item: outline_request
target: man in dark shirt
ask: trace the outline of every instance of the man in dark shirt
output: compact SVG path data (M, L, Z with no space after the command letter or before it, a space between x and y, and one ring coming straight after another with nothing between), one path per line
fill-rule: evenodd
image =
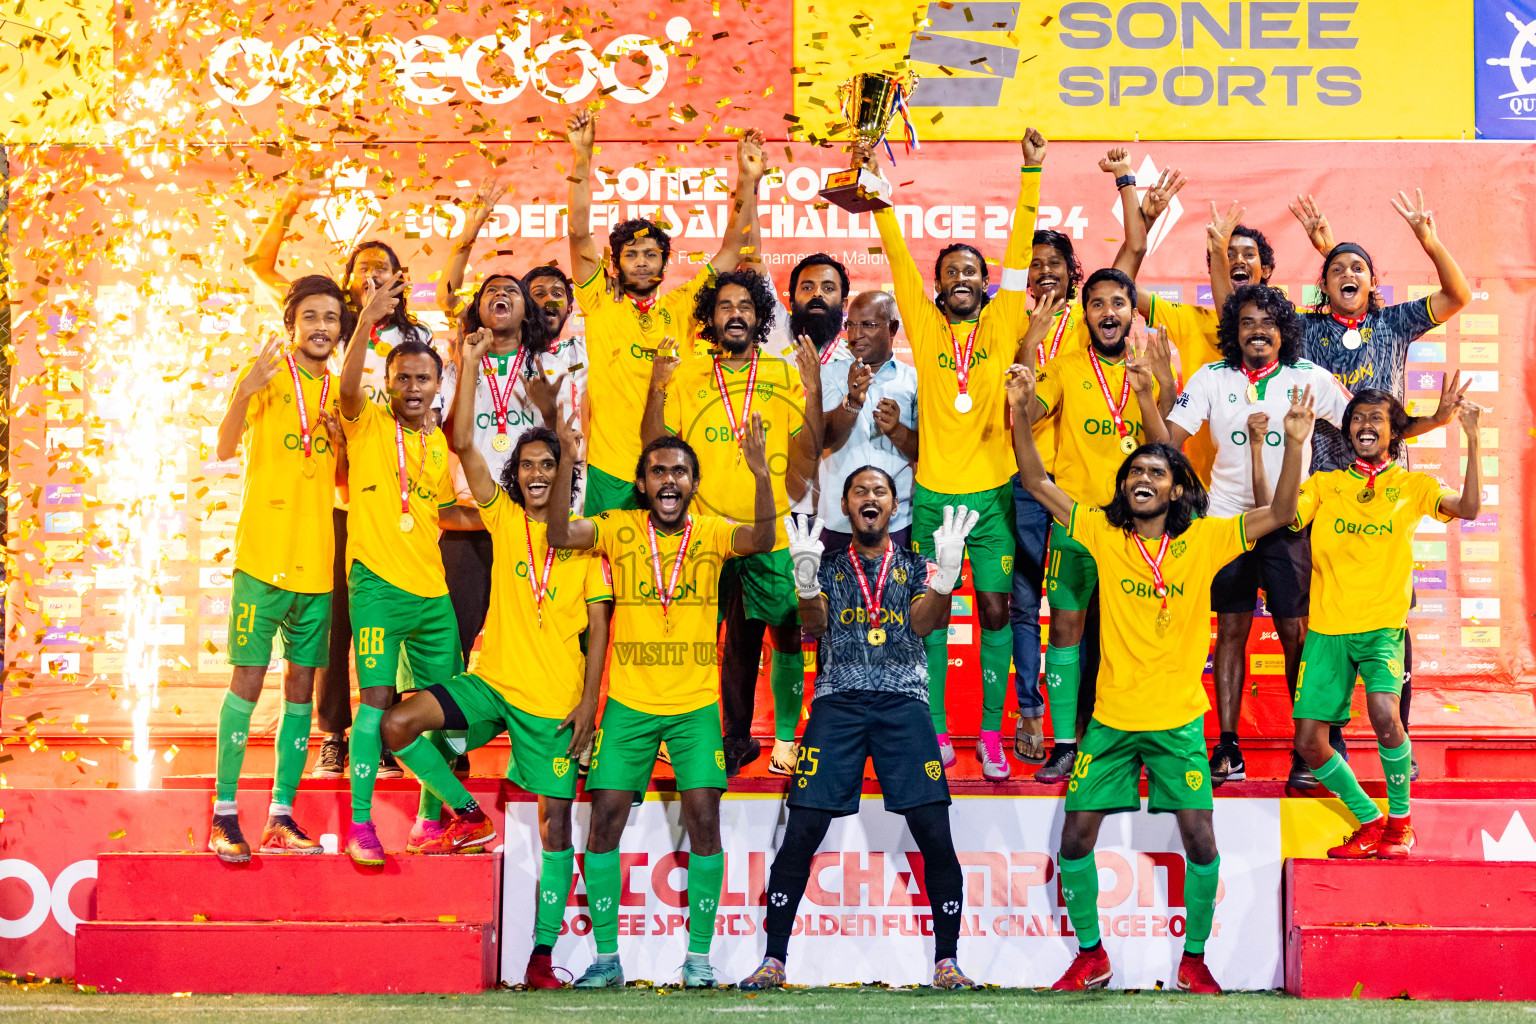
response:
M833 818L858 812L865 762L872 757L888 811L903 814L923 858L924 879L933 912L935 947L935 988L974 988L956 962L963 880L948 820L949 793L929 712L924 636L948 627L952 592L960 573L966 536L977 520L979 512L945 506L942 526L933 533L936 564L891 542L888 525L896 508L895 483L885 470L866 465L853 471L843 483L842 509L851 522L852 544L821 559L822 520L785 519L803 627L819 639L819 670L811 709L787 803L790 809L784 840L775 858L767 890L766 955L760 967L739 986L750 991L783 986L788 943L813 860Z

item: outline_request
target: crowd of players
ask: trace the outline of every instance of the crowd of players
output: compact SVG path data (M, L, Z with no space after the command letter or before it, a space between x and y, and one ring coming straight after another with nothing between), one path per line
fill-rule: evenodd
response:
M944 769L955 764L944 701L950 600L967 558L976 597L983 693L976 757L989 781L1013 774L1002 733L1011 665L1015 681L1014 758L1068 789L1059 854L1062 891L1081 949L1057 988L1101 987L1112 972L1099 938L1094 843L1104 815L1136 809L1145 768L1152 811L1176 814L1189 865L1181 989L1220 991L1202 960L1219 879L1211 787L1245 775L1237 731L1246 642L1261 589L1281 640L1297 725L1291 784L1335 792L1361 824L1331 856L1404 857L1411 848L1406 621L1412 596L1411 536L1421 516L1471 519L1479 513L1479 409L1450 374L1433 416L1411 417L1402 406L1407 345L1464 307L1470 291L1419 196L1392 202L1437 268L1441 288L1426 298L1384 307L1367 250L1335 239L1310 197L1291 207L1323 258L1317 308L1303 312L1269 283L1275 256L1263 234L1212 207L1208 252L1215 308L1167 302L1135 285L1150 227L1186 182L1173 170L1139 195L1123 148L1099 161L1120 196L1126 236L1110 267L1086 275L1071 239L1035 225L1048 142L1032 128L1023 135L1018 201L1002 265L966 243L941 250L930 281L912 260L892 209L874 215L894 287L852 295L846 268L825 253L801 259L780 289L762 264L756 193L766 169L760 133L742 133L729 224L719 252L678 281L665 226L639 219L614 225L601 252L590 228L595 115L571 118L570 265L486 275L467 301L461 293L471 250L502 189L490 182L476 195L438 286L438 303L457 325L445 359L408 308L404 268L384 241L359 244L341 277L283 278L277 256L309 178L298 173L249 262L284 324L241 373L219 433L218 457L246 459L228 636L232 679L221 710L211 850L230 862L250 859L234 804L246 738L276 641L285 666L272 805L258 845L262 853L320 852L292 815L314 717L324 738L313 774L350 777L353 816L345 851L361 865L385 862L371 812L375 780L410 768L423 789L407 852L444 854L485 848L495 828L462 784L467 751L508 733L511 780L538 797L543 850L529 986L558 987L551 956L575 870L570 810L582 775L593 806L582 864L597 956L576 986L623 985L617 948L621 833L660 756L675 773L689 845L687 986L715 984L708 958L723 875L718 803L730 777L761 754L750 724L765 639L775 711L769 770L790 777L788 824L767 885L766 957L743 988L781 986L794 915L831 818L856 812L867 760L921 850L934 921L936 986L970 987L955 958L962 900ZM1346 761L1340 736L1360 677L1390 794L1385 815L1364 793ZM1404 439L1460 417L1468 455L1460 492L1407 467ZM1202 677L1214 609L1219 741L1206 752ZM802 630L817 639L814 699L805 718ZM1049 596L1050 628L1041 665L1041 594ZM583 311L584 338L566 330L574 306ZM892 356L902 331L913 361Z

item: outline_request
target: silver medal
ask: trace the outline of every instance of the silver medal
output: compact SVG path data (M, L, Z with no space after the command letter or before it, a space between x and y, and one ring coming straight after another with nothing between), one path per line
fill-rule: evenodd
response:
M1362 344L1362 337L1360 331L1355 328L1349 328L1344 333L1342 339L1342 343L1345 348L1349 350L1354 350L1360 348Z

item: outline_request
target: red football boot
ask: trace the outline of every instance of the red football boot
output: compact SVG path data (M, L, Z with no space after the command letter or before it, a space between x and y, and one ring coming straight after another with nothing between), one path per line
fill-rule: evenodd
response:
M524 984L530 989L559 989L566 986L554 973L550 954L531 954L525 973Z
M1410 815L1404 815L1400 817L1389 816L1377 850L1377 856L1382 859L1405 859L1415 844L1415 834L1410 822Z
M1053 990L1068 991L1078 991L1105 987L1112 977L1112 970L1107 953L1101 944L1091 951L1080 950L1061 978L1052 986Z
M1214 979L1202 957L1194 957L1186 953L1181 959L1177 976L1177 987L1181 992L1219 994L1223 991Z
M1329 849L1327 853L1329 858L1340 859L1371 859L1377 857L1386 826L1386 818L1380 817L1362 825L1339 846Z

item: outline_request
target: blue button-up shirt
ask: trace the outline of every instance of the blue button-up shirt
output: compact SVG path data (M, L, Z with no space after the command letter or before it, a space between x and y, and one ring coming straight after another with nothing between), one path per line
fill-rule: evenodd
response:
M822 461L820 472L820 514L829 530L851 534L851 525L841 506L843 486L848 474L867 464L887 471L895 479L898 507L888 527L892 531L901 530L911 524L913 485L912 465L875 425L873 411L883 397L893 399L900 408L899 419L902 424L915 431L917 424L917 376L915 368L892 357L876 371L849 436L840 449L829 453ZM820 369L824 411L829 412L841 405L848 393L848 375L852 361L845 344L840 342L840 354Z

